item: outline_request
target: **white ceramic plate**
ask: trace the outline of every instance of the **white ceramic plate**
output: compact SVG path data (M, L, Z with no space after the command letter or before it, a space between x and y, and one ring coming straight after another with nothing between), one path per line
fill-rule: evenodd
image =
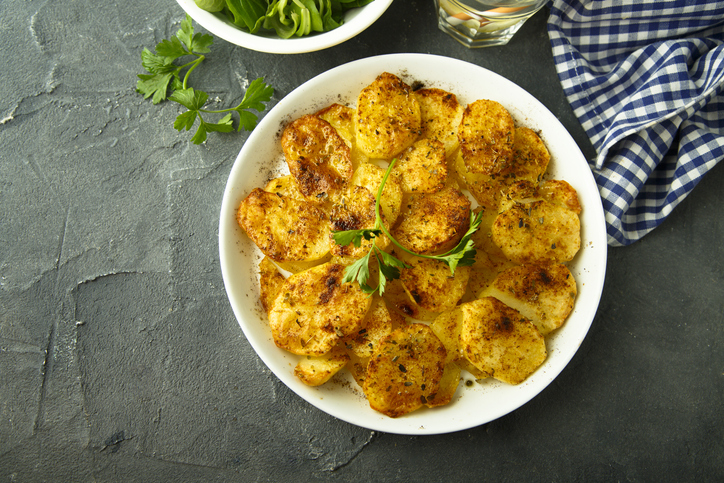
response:
M542 391L563 369L574 355L588 331L598 307L604 281L607 251L604 217L600 198L588 164L574 141L555 116L523 89L496 74L475 65L449 58L422 54L395 54L363 59L335 68L316 77L297 88L270 110L246 141L234 164L225 190L220 217L220 263L229 300L243 332L260 357L276 376L301 397L326 413L353 424L373 430L403 434L432 434L452 432L477 426L498 418L520 407ZM281 153L280 134L285 123L304 114L311 113L336 101L354 105L358 92L384 70L397 75L410 84L420 82L426 86L440 87L456 94L462 104L483 98L496 100L508 108L517 123L539 131L552 156L549 171L553 178L566 179L577 191L581 199L582 248L569 266L578 283L578 295L573 311L564 326L547 338L548 358L540 368L522 384L514 386L490 380L461 385L451 404L433 409L424 408L397 419L389 418L372 410L351 378L333 381L319 388L305 386L292 373L298 357L275 347L259 298L257 266L261 254L237 225L235 218L239 202L255 187L262 187L269 179L288 172Z
M254 51L279 54L291 54L312 52L335 46L359 34L376 21L386 10L393 0L375 0L363 7L352 9L345 13L343 25L329 32L317 33L303 37L293 37L289 39L283 39L273 34L252 34L243 31L231 24L223 15L211 13L197 7L194 0L177 0L178 4L198 23L211 33L231 43Z

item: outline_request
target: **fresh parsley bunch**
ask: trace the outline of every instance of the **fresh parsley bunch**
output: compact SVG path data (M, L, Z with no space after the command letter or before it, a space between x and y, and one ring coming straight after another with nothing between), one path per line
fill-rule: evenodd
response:
M482 211L475 215L471 213L469 229L454 248L440 255L428 255L416 253L406 248L393 238L382 222L379 205L385 184L396 161L394 158L389 165L378 190L375 207L376 220L374 228L357 230L335 231L331 234L338 245L346 246L352 243L359 248L363 239L369 241L382 234L388 237L394 245L405 252L414 256L442 261L449 266L453 277L458 266L470 266L474 264L476 252L472 235L478 230L482 220ZM374 244L367 254L346 268L343 283L357 281L363 292L371 294L378 291L380 295L384 293L387 281L400 278L400 268L410 268L405 263L392 255L383 251ZM377 259L379 270L379 280L377 287L372 287L367 284L370 276L369 262L372 255Z
M138 75L137 91L147 99L151 96L153 104L157 104L168 99L182 105L188 110L178 115L174 123L174 128L181 132L184 128L189 132L198 118L199 124L191 140L194 144L200 144L207 140L207 132L229 132L233 130L232 113L239 113L238 131L244 130L251 131L258 123L258 116L249 110L253 109L261 113L265 108L264 103L269 101L275 90L260 77L250 83L240 104L235 107L218 110L204 109L208 97L207 93L188 86L189 76L203 61L213 42L213 36L194 32L191 17L187 14L176 35L157 44L155 53L145 48L141 54L142 64L148 73ZM205 114L226 114L216 122L210 122ZM187 55L194 58L190 61L180 65L176 65L176 60Z

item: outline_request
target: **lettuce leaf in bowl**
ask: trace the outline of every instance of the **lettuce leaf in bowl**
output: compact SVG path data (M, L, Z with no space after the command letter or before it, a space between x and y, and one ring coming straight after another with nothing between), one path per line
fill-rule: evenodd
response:
M281 38L301 37L316 32L324 32L332 30L343 24L343 16L347 10L364 6L374 0L213 0L195 0L199 8L224 15L237 27L250 33L255 34L262 30L273 31ZM219 8L218 1L225 1L225 8Z

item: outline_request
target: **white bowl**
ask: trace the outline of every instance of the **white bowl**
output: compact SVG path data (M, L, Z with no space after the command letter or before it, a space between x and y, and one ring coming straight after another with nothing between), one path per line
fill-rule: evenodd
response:
M312 52L322 50L339 44L359 34L376 21L386 10L393 0L376 0L362 7L349 10L345 14L343 25L331 31L322 33L314 33L307 36L283 39L273 34L251 34L236 27L225 19L224 15L211 13L197 7L194 0L177 0L177 2L192 19L211 33L231 43L254 51L279 54L291 54Z
M373 430L403 434L431 434L452 432L477 426L498 418L518 408L538 394L553 381L573 357L587 333L596 313L603 287L607 255L606 233L601 200L589 166L575 142L556 117L531 95L513 83L481 67L455 59L423 54L394 54L363 59L339 66L308 81L290 93L268 112L244 144L231 170L222 201L219 231L220 264L227 293L234 313L247 339L262 360L281 381L300 396L321 410L344 421ZM548 358L523 384L514 386L491 380L461 384L450 405L432 409L424 408L394 420L372 410L348 372L317 388L305 385L292 374L299 357L276 347L272 339L267 319L259 301L258 274L257 266L262 255L236 223L236 211L240 202L254 187L263 187L270 178L289 173L281 153L280 132L286 123L304 114L312 113L334 102L354 104L359 91L383 71L396 74L409 83L422 82L425 86L442 88L455 93L462 104L484 98L496 100L506 106L518 124L530 127L541 135L552 156L549 171L551 177L568 181L578 192L581 203L582 246L574 260L567 264L577 282L578 295L572 313L562 327L546 338ZM584 379L572 378L579 383Z

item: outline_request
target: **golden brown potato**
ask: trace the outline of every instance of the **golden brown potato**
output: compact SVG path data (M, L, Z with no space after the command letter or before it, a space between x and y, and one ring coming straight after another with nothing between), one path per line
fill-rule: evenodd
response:
M443 252L453 248L467 231L470 223L470 200L456 188L448 187L436 193L427 193L411 195L400 216L400 221L390 234L404 247L416 253L423 254L431 254Z
M417 141L401 153L392 171L394 175L398 176L404 193L433 193L444 189L448 173L444 144L436 140L424 138Z
M358 357L362 359L371 357L379 345L380 340L389 335L393 329L398 327L403 324L401 317L394 312L389 311L383 298L378 295L374 295L371 307L368 312L360 330L356 333L354 333L345 338L344 343L347 350L352 352Z
M499 274L493 283L482 295L494 297L518 311L524 316L533 322L543 336L562 326L564 322L572 310L577 291L575 279L566 266L559 264L551 265L525 265L513 267Z
M347 363L346 367L360 388L363 388L367 373L367 368L370 357L359 357L353 352L348 350L347 353L350 359Z
M320 386L328 381L347 364L350 358L341 347L335 347L328 353L318 356L309 356L304 357L299 361L294 370L294 374L305 384L309 386Z
M326 256L329 251L329 243L328 239L329 225L324 212L311 203L268 192L256 187L240 204L237 214L237 221L239 225L264 254L276 261L307 261L318 260Z
M276 265L267 257L263 257L259 263L260 283L260 301L264 310L268 313L273 305L274 301L280 292L285 280L284 276L280 272Z
M351 160L355 170L360 164L368 161L368 157L356 147L355 128L355 109L351 107L335 103L317 112L316 116L330 123L345 142L350 149Z
M446 349L447 356L446 359L446 364L459 360L462 356L460 349L460 334L462 326L463 313L459 306L455 308L441 313L429 324L433 331L443 343Z
M461 152L465 165L470 172L492 175L498 173L512 162L515 133L515 123L507 109L496 101L482 99L469 104L464 111L458 134Z
M390 160L412 144L419 137L421 130L421 117L420 106L411 88L398 77L389 73L383 73L360 92L357 102L356 115L356 133L357 147L371 158Z
M342 339L356 333L361 329L372 300L356 283L342 283L345 267L337 264L327 263L290 276L286 280L269 313L269 319L274 341L277 346L290 352L301 355L321 355L327 353Z
M341 202L333 206L330 215L331 231L344 231L374 228L376 224L375 199L368 189L360 186L352 186L347 194ZM363 257L375 245L382 250L386 249L390 242L388 238L382 234L370 240L361 240L360 246L356 247L353 243L345 246L337 245L330 231L329 237L331 254L341 260L348 260L350 264L354 259Z
M564 203L549 201L544 198L536 186L528 182L520 182L510 187L505 200L501 201L501 212L496 218L491 231L493 241L511 261L520 264L560 263L572 260L580 248L580 221L577 213L566 206L571 203L569 191L560 196L568 201ZM558 199L553 195L548 195L548 199ZM571 186L566 183L564 185L558 184L555 186Z
M444 371L446 354L444 345L427 325L414 323L402 327L394 331L387 337L381 341L380 346L369 362L363 389L372 409L394 418L404 415L421 407L437 394Z
M483 206L496 209L501 199L506 193L511 185L521 180L526 180L537 184L546 170L550 160L550 154L542 141L534 131L525 127L517 127L515 133L513 161L494 174L474 173L467 168L460 154L456 158L455 167L459 178L463 179L474 198Z
M389 176L385 184L382 195L380 199L380 211L386 223L386 226L393 226L398 218L403 200L403 194L399 178L395 176ZM357 168L352 177L350 184L356 186L361 186L367 188L373 195L376 198L386 170L376 165L368 163L363 163Z
M285 175L271 180L264 186L264 191L292 198L299 200L308 201L300 191L293 176L289 175Z
M291 175L295 178L300 192L308 199L322 201L329 199L334 200L337 194L345 188L347 180L352 176L354 169L351 159L350 149L334 128L327 122L313 115L306 115L289 123L284 130L281 140L282 147Z
M486 297L460 306L463 313L463 319L460 337L461 348L465 358L481 371L503 382L515 385L521 383L528 377L543 363L547 356L544 338L532 323L518 312L493 297Z
M564 180L547 180L540 184L538 188L539 192L543 198L557 205L562 206L572 211L577 214L581 214L582 208L577 193L573 187L569 183Z
M450 363L445 365L443 373L437 393L429 395L427 398L426 406L431 408L445 405L450 403L459 385L461 378L461 369L456 363Z
M464 294L466 290L471 269L469 266L458 266L453 277L448 265L441 261L413 256L401 251L394 254L410 268L400 268L400 279L404 287L415 303L425 310L436 313L444 312L453 309Z
M444 145L446 156L450 156L458 147L458 128L462 119L464 109L459 103L455 94L436 88L425 88L414 91L421 108L422 131L419 137L438 140Z
M406 289L400 278L392 280L388 280L386 286L383 297L387 302L391 310L403 317L408 317L416 320L429 322L435 319L439 314L436 312L432 312L424 309L417 304Z

